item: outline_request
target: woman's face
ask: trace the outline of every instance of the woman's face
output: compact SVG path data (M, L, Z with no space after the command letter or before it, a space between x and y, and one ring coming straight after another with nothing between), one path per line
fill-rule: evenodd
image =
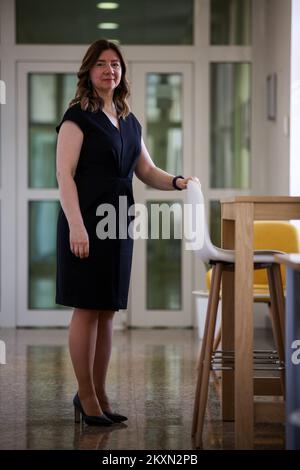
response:
M122 75L122 71L120 59L117 53L113 49L109 49L102 52L98 58L96 63L90 70L90 79L92 83L94 88L96 88L99 93L106 93L115 89L119 85Z

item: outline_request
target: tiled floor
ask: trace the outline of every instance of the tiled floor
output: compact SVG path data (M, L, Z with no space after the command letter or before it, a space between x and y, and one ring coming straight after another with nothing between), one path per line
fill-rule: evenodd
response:
M0 367L0 449L165 449L193 449L190 436L195 383L195 360L198 348L198 339L195 331L170 329L114 331L114 344L108 379L108 391L115 410L127 415L130 419L125 423L105 429L90 427L81 428L79 424L74 424L72 401L76 386L67 346L67 329L1 329L0 338L6 342L7 364ZM221 422L218 395L219 384L219 379L211 382L204 436L204 449L232 449L234 445L233 424ZM284 430L282 425L260 425L255 428L256 448L273 449L284 448ZM265 338L261 334L257 341L265 342Z

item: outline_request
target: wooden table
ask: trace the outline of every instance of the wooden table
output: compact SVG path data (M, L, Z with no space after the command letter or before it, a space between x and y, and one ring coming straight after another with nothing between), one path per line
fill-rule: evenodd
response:
M291 450L300 450L300 364L299 360L300 340L300 254L279 255L275 255L275 259L280 263L284 263L287 269L286 304L285 334L286 344L286 367L285 371L286 377L286 449Z
M236 256L235 273L225 272L223 276L222 287L222 350L235 350L235 358L234 373L230 371L223 371L222 378L222 412L224 420L235 420L235 448L240 449L253 449L254 400L253 369L253 263L252 259L253 247L253 220L283 220L300 219L300 197L274 196L240 196L221 200L222 236L222 247L236 250Z

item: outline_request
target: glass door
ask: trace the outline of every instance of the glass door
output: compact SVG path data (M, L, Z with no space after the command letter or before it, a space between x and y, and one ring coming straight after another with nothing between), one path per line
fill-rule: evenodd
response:
M55 305L56 245L56 222L59 209L59 197L55 168L56 135L55 128L74 94L79 63L26 63L18 63L18 163L17 167L18 181L18 218L17 237L18 241L17 326L67 326L72 310ZM132 77L132 109L144 127L144 137L151 155L158 166L174 174L191 174L191 64L136 64L129 66ZM143 265L138 264L138 271L133 265L132 278L132 291L129 301L131 324L143 324L142 318L135 320L140 303L146 301L145 309L153 312L153 325L157 323L159 312L166 313L167 325L191 325L190 292L191 272L191 260L184 248L181 240L148 240L147 243L137 241L135 251L137 257L143 252ZM135 180L135 192L138 202L144 202L149 208L152 202L164 202L169 206L174 202L183 202L183 193L174 191L156 191ZM115 326L119 327L127 322L127 311L121 311L116 318ZM174 214L173 226L181 223L180 215ZM139 302L132 294L136 291L140 291ZM142 279L144 292L140 293Z
M56 169L55 160L57 135L55 129L56 124L60 119L74 93L76 82L76 71L78 64L59 65L51 63L18 63L18 70L18 223L17 233L18 241L18 326L62 326L67 325L71 314L71 309L62 308L55 304L56 248L56 224L59 207L59 196L56 178Z
M57 136L55 128L75 94L77 79L76 72L81 64L70 62L66 64L52 63L18 63L18 166L18 218L17 235L18 243L17 326L67 326L72 313L72 309L55 304L56 278L56 227L59 208L59 194L56 177L56 148ZM116 316L115 327L119 327L126 321L126 310Z
M179 209L184 202L184 191L163 191L150 188L135 177L134 186L135 202L145 206L148 214L148 238L135 240L131 286L131 309L130 322L131 326L149 327L162 326L177 327L192 326L191 296L192 290L192 254L184 249L184 241L176 236L177 230L182 223L182 213ZM188 63L149 63L133 64L131 68L132 80L132 107L142 125L144 141L155 164L162 169L173 174L192 175L192 146L193 126L192 117L193 113L192 92L192 65ZM164 222L169 226L171 235L167 238L163 238L161 229ZM164 215L157 217L158 212ZM175 208L174 203L180 204Z

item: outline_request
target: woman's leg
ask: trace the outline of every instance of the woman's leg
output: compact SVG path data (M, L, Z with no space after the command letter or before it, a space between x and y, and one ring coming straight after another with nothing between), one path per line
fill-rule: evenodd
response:
M70 354L78 384L78 392L80 400L84 410L87 415L98 416L102 415L102 410L98 402L93 381L93 366L95 354L97 336L98 318L98 310L93 310L81 309L75 308L69 328L69 346Z
M109 400L106 394L106 378L112 347L113 323L114 311L100 311L98 318L98 325L95 355L93 373L93 379L97 397L102 410L110 412L112 411L110 407Z

